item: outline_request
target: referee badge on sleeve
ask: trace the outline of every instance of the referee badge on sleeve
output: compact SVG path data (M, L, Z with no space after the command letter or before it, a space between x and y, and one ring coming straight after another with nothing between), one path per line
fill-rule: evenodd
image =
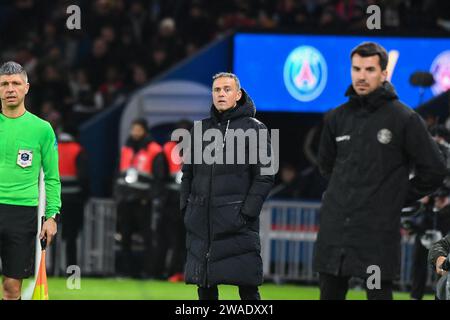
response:
M33 158L32 151L30 150L19 150L18 154L17 163L20 167L24 168L28 167L32 165L32 156Z

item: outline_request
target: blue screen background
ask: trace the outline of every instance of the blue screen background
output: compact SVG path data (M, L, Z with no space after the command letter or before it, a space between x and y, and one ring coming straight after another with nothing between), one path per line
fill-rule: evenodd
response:
M249 94L255 102L258 111L286 112L324 112L337 106L347 100L344 94L351 82L350 71L350 53L353 48L363 41L375 41L385 47L388 52L394 49L399 51L399 57L391 81L396 89L401 101L414 108L419 104L419 88L410 85L409 80L411 74L416 71L429 71L433 60L442 52L450 49L450 39L440 38L413 38L387 37L308 35L249 34L241 33L234 36L233 72L239 77L242 86ZM283 70L286 59L293 50L302 45L312 46L320 51L326 61L328 72L327 82L323 91L317 98L308 102L301 102L292 97L284 85ZM423 102L435 96L429 87L425 92Z

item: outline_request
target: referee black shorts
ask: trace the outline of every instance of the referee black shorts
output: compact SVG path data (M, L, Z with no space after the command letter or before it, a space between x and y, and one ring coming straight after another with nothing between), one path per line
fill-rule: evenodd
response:
M21 279L30 277L34 272L35 249L37 230L37 207L0 204L0 257L2 264L2 272L4 276L16 279Z

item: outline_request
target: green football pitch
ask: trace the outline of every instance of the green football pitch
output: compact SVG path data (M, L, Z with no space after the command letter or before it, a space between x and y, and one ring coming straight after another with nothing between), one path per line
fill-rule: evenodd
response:
M80 278L80 289L68 289L67 279L63 278L48 278L49 300L197 300L196 286L179 283L173 283L165 281L145 280L137 280L122 278ZM292 284L287 284L279 285L268 283L260 287L261 296L263 300L317 300L319 297L319 291L317 287L313 286L303 286ZM237 288L236 286L219 286L220 299L227 300L235 300L239 299ZM361 290L350 290L347 296L348 300L365 300L366 296L365 291ZM406 292L394 292L394 299L399 300L408 300L410 295ZM32 287L31 280L26 280L23 285L23 292ZM433 295L426 295L425 299L430 300L434 299ZM69 288L71 283L69 280Z

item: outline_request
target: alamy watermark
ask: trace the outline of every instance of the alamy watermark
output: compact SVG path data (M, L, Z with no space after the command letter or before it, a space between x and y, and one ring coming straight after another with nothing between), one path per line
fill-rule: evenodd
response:
M368 290L381 289L381 270L379 266L377 265L370 265L369 267L368 265L366 272L371 275L367 278L366 282L366 286Z
M66 12L66 13L71 15L66 19L66 27L70 30L80 30L81 28L81 10L79 6L77 5L71 5L67 7Z
M69 275L66 281L66 288L70 290L77 290L81 289L81 268L77 265L71 265L67 267L66 272Z
M381 29L381 10L379 6L377 5L371 5L367 7L366 12L367 14L371 14L368 18L366 22L366 25L369 30L377 29Z
M172 132L171 141L180 141L173 150L171 155L172 161L178 164L205 164L209 165L216 164L249 164L260 165L260 175L273 175L277 173L279 168L279 129L271 129L269 134L269 129L258 129L250 128L244 131L243 129L226 129L224 135L219 129L213 128L208 129L203 132L201 120L194 123L193 138L188 130L184 129L177 129ZM204 149L203 142L210 142ZM226 155L224 160L224 151Z

